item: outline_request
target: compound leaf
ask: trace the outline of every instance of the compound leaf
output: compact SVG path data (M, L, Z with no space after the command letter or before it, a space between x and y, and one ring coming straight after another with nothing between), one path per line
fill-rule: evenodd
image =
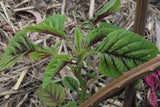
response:
M38 32L50 34L58 37L65 38L66 36L63 30L64 30L64 23L66 19L66 16L64 15L60 15L56 14L58 15L54 15L47 18L45 20L38 24L34 26L28 26L24 29L31 32Z
M70 60L71 62L71 58L67 55L58 55L54 57L47 66L45 72L43 81L42 85L43 89L52 78L54 75L55 77L55 74L61 70Z
M86 48L95 44L99 41L100 41L110 33L118 29L120 29L122 28L114 25L113 25L103 22L101 23L100 24L98 28L93 30L88 33L84 39L85 43L85 48Z
M51 82L47 84L45 88L39 87L38 92L39 99L45 104L49 106L57 106L61 105L61 104L63 101L65 97L65 93L62 87L56 84L54 84Z
M73 91L77 91L79 86L78 81L71 77L65 77L62 82L64 86L72 90Z
M111 33L98 45L93 50L97 52L100 58L99 66L99 70L103 75L111 77L116 78L123 74L125 72L157 56L158 52L159 54L157 47L151 42L146 40L137 34L126 30L120 29Z

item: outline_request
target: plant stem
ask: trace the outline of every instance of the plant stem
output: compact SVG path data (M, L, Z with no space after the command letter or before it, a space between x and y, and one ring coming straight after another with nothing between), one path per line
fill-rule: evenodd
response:
M80 83L81 89L80 99L79 102L80 104L84 102L86 94L86 82L83 78L81 72L81 71L83 64L84 59L90 54L93 52L88 52L84 54L84 55L77 59L78 67L77 72L77 76Z
M82 90L81 91L80 98L79 102L80 104L84 102L86 93L85 85L86 85L84 80L83 79L81 72L81 68L83 67L78 67L78 70L77 75L79 76L77 76L80 83L81 88Z

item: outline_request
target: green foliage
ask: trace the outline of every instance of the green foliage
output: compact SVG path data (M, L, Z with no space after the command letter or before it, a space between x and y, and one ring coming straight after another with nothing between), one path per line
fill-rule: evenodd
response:
M42 86L44 88L52 78L52 77L56 75L56 73L60 71L70 60L71 62L71 58L67 55L58 55L54 57L47 66L45 72L43 81Z
M27 36L27 32L24 30L17 32L11 40L0 61L0 70L3 70L15 64L17 60L21 59L23 56L29 54L30 58L38 60L38 61L45 58L49 56L54 56L56 53L56 51L50 49L45 47L41 47L37 45L33 44L30 43Z
M66 36L63 30L64 30L64 23L66 19L66 16L64 15L55 15L51 16L45 19L45 20L38 24L34 26L28 26L24 29L27 31L34 32L39 32L49 34L51 34L55 36L60 37L65 39L66 37Z
M39 61L47 57L53 55L50 53L39 51L34 51L30 53L29 56L29 57L38 61Z
M33 45L28 41L27 32L23 30L18 32L17 32L11 40L6 50L5 51L5 52L2 56L1 60L0 61L0 70L3 70L15 64L15 62L23 57L29 50L34 49Z
M121 27L120 27L106 23L103 22L102 24L101 22L98 28L93 30L88 33L84 39L85 43L85 48L86 48L93 45L99 41L100 41L104 38L110 33L118 29L121 29Z
M82 43L81 45L82 41L82 37L83 37L81 33L79 28L77 26L75 33L75 40L78 51L81 50L81 47Z
M55 83L62 82L64 80L62 79L55 79L57 80L53 80L49 81L51 82L55 84Z
M49 106L54 106L54 107L58 106L62 106L61 105L65 97L65 93L62 87L56 84L54 84L51 82L47 84L45 88L42 88L42 86L39 87L38 92L39 99L45 104Z
M111 0L111 1L104 5L98 12L97 16L104 14L105 14L108 13L106 14L118 12L120 10L119 6L120 4L120 0Z
M64 86L72 90L73 91L77 91L79 86L78 81L71 77L65 77L62 82Z
M98 12L96 16L97 17L95 17L92 19L91 19L94 24L94 25L100 21L107 16L108 16L114 13L119 11L120 10L119 5L120 7L120 0L113 0L109 2L102 7Z
M75 34L75 41L76 47L72 44L64 32L64 28L65 24L66 16L62 15L54 15L49 17L42 22L34 26L29 26L24 29L26 30L19 31L11 40L7 48L0 61L0 71L15 64L16 61L21 58L25 55L29 55L29 57L38 61L47 57L52 56L54 57L49 63L46 68L44 75L42 86L38 90L38 94L41 101L45 104L51 106L56 106L61 107L64 99L65 95L63 88L54 83L62 83L66 87L73 91L78 95L80 104L91 94L87 94L87 89L90 84L99 78L96 74L97 71L100 71L103 75L111 77L116 78L120 76L125 72L157 56L158 52L159 54L157 47L152 43L146 40L137 34L130 31L124 30L120 27L103 22L102 21L97 28L96 24L106 16L119 11L120 0L112 0L102 7L98 13L95 18L87 21L82 25L80 27L76 27ZM43 47L30 43L28 39L26 31L35 32L40 32L53 35L62 38L66 40L66 48L71 50L68 55L58 54L57 49L61 42L57 42L52 48ZM66 65L69 67L74 75L74 77L65 77L64 79L52 80L53 77ZM91 58L87 57L91 54L98 54L100 59L98 69L93 70L90 61ZM89 32L84 38L80 30L86 25L89 27ZM62 107L77 107L76 102L72 101ZM86 58L89 58L87 65L83 63ZM82 73L82 69L86 71L85 73Z
M39 61L47 57L52 56L56 56L57 55L57 51L56 50L52 50L49 48L45 47L41 47L37 45L33 44L34 50L32 50L28 53L30 58L34 59L38 61Z
M62 107L78 107L75 101L72 101L67 104Z
M155 57L156 57L158 53L158 49L157 48L154 44L149 41L146 40L137 34L127 30L119 29L121 30L117 30L109 34L108 35L98 46L94 48L94 51L96 51L100 57L99 68L100 71L103 75L111 77L116 78L123 74L123 72L125 72L145 62L146 61L150 60Z

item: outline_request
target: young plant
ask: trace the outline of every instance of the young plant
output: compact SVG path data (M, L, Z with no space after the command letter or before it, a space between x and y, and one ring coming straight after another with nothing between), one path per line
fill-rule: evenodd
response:
M66 16L64 15L54 15L49 17L40 23L34 26L29 26L15 34L15 35L10 42L7 48L0 61L0 70L3 70L15 64L15 62L24 56L29 54L29 57L38 61L47 57L52 56L54 57L47 66L45 72L42 84L38 90L38 94L41 101L45 104L50 106L67 107L77 107L78 103L74 101L67 103L69 104L64 105L65 92L63 88L57 82L62 82L63 86L71 90L76 93L79 98L79 104L83 103L89 95L86 90L89 86L88 81L92 79L96 80L97 78L95 75L96 71L98 71L104 75L109 77L116 78L120 76L125 72L157 56L159 52L156 46L151 42L146 40L137 34L130 31L125 30L120 27L103 22L100 23L99 26L96 26L97 23L107 16L118 11L119 11L120 0L112 0L103 7L94 18L87 21L79 27L77 25L75 32L75 47L70 41L68 37L64 31ZM30 43L27 35L27 31L34 32L39 32L47 34L50 34L65 40L68 47L72 50L70 54L58 54L56 47L58 46L55 43L54 49L50 48L43 47ZM90 69L86 67L86 75L82 76L82 69L84 69L84 65L83 63L87 57L92 54L97 54L99 57L99 62L98 69L91 73ZM62 79L58 80L51 80L58 72L62 70L65 66L69 66L75 77L66 77ZM85 36L82 35L81 30L86 24L90 29L89 33ZM73 66L73 61L76 62Z

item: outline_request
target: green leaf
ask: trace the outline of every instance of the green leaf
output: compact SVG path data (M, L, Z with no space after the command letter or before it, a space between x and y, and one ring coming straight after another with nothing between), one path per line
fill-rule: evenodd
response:
M66 16L64 15L55 14L57 15L53 15L45 19L45 20L38 24L38 25L47 26L53 27L61 31L65 30L64 29L65 23L64 25L66 18Z
M29 41L27 36L27 32L24 30L20 30L22 31L17 32L14 36L9 43L9 44L4 53L2 56L1 60L0 61L0 70L3 70L15 64L17 60L21 59L23 56L29 54L30 57L37 60L40 60L52 55L53 56L57 54L56 51L54 51L48 48L37 46L39 45L31 44Z
M157 56L158 52L159 54L157 47L151 42L146 40L137 34L127 30L119 29L109 34L98 46L93 49L99 55L100 59L99 66L99 70L103 75L115 78L119 77L121 75L131 69Z
M60 106L62 103L65 97L65 93L62 87L56 84L50 83L44 88L40 87L39 87L38 91L38 95L40 100L41 101L45 104L49 106Z
M23 30L18 32L17 32L11 40L3 55L2 56L1 60L0 61L0 70L2 70L6 69L6 68L11 66L15 64L15 62L21 58L26 54L27 54L28 50L33 49L34 49L33 45L29 42L27 35L27 32Z
M120 10L119 6L120 4L120 0L111 0L111 1L105 4L98 12L97 16L108 13L114 13L119 11Z
M64 86L72 90L73 91L77 91L79 86L78 81L71 77L65 77L62 82Z
M63 106L64 107L78 107L75 101L70 101L69 103Z
M84 39L85 43L85 48L89 47L95 44L99 41L100 41L110 33L118 29L121 29L121 27L120 27L106 23L103 22L102 24L101 22L98 28L93 30L88 33Z
M52 50L49 48L45 47L41 47L37 45L33 44L34 50L32 50L28 53L30 58L34 59L35 60L39 61L47 57L52 56L56 56L57 55L57 51L53 50Z
M50 81L55 84L55 83L62 82L64 80L62 79L58 79Z
M55 56L50 62L47 66L45 72L43 81L42 86L43 88L47 85L48 81L49 83L51 79L53 79L51 78L55 76L57 72L59 72L70 60L71 62L71 58L67 55L57 55L59 56Z
M81 50L82 40L82 35L80 30L77 26L76 28L75 35L75 40L78 51Z
M40 32L50 34L58 37L65 38L66 36L63 30L64 30L64 23L66 19L66 16L64 15L60 15L56 14L58 15L54 15L47 18L45 20L38 24L34 26L28 26L24 29L27 31L34 32Z
M41 51L34 51L30 53L29 52L29 57L35 60L39 61L47 57L52 56L52 54L50 53L45 52Z
M111 0L111 1L105 4L98 12L96 16L93 20L94 20L94 24L98 23L98 22L107 16L114 13L119 11L120 9L119 5L120 7L120 0Z

